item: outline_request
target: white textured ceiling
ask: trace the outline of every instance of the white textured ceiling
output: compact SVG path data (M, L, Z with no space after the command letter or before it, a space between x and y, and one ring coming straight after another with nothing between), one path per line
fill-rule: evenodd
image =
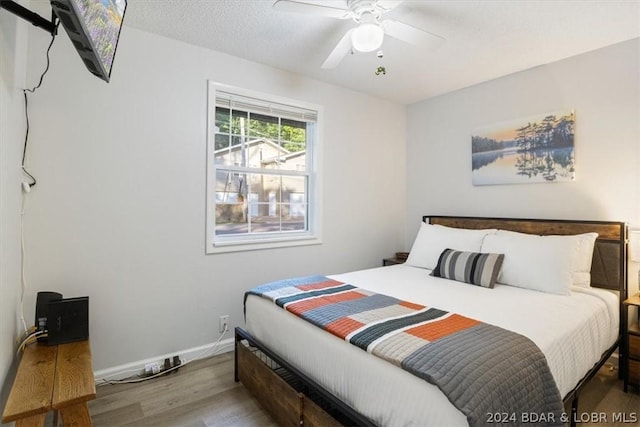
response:
M334 69L324 70L320 66L346 31L354 25L353 21L279 11L272 9L273 0L130 0L126 11L125 25L247 59L404 104L411 103L478 83L596 49L640 36L640 0L407 0L384 16L408 23L443 37L447 40L437 51L429 51L386 37L383 45L384 57L381 61L374 52L349 55ZM385 66L388 74L376 76L375 71L380 64ZM344 4L344 0L315 1L319 3Z

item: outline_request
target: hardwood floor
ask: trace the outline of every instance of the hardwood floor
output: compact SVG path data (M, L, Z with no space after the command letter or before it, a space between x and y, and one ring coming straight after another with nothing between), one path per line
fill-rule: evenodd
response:
M618 379L618 370L611 370L606 365L599 372L587 385L581 394L579 400L577 421L581 422L580 426L621 426L640 425L640 395L638 391L630 387L628 393L624 393L622 381ZM616 417L624 417L616 422Z
M207 359L194 362L181 368L176 372L151 380L136 384L101 385L97 386L97 398L89 403L94 427L107 426L139 426L143 425L193 427L216 426L228 426L267 427L276 425L242 385L233 381L233 353L226 353Z
M233 353L226 353L205 360L194 362L182 368L177 372L152 380L136 384L98 385L97 398L89 403L94 426L169 426L192 427L215 426L269 427L276 425L244 387L233 380ZM606 416L607 426L624 425L640 425L640 395L636 392L624 393L616 372L604 367L580 396L578 421L584 421L581 426L602 425ZM631 423L613 422L614 414L621 414Z

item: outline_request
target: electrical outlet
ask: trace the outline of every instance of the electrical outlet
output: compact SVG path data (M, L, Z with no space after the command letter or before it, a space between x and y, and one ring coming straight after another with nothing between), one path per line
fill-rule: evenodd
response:
M225 329L227 329L229 325L229 315L221 315L219 319L219 332L221 333L225 332Z

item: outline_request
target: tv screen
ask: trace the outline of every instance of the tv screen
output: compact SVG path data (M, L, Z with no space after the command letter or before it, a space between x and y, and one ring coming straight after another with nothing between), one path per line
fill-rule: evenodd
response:
M109 83L114 59L127 4L127 0L51 0L51 5L89 71Z

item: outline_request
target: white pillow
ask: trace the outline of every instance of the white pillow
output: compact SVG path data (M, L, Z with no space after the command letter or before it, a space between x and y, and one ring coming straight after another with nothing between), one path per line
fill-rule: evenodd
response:
M573 274L573 286L590 287L591 277L591 269L595 243L599 233L591 232L593 233L588 233L572 236L578 240L578 250L576 264Z
M597 234L593 233L566 236L556 235L541 236L500 230L496 234L488 236L484 239L481 252L505 253L505 257L498 283L550 293L568 295L571 285L580 283L582 287L590 284L590 271L593 248Z
M445 249L450 249L469 252L480 252L482 242L486 235L498 231L494 229L475 230L455 228L438 225L434 225L423 222L413 244L409 255L405 263L407 265L423 268L432 269L436 267L439 257Z

